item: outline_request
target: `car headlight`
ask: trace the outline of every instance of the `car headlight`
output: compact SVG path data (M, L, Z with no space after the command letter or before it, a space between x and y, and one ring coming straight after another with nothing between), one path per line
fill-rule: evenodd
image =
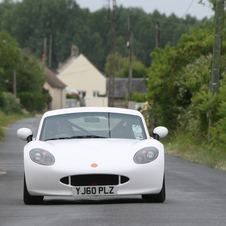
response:
M35 149L32 149L29 154L30 154L30 158L36 163L43 165L53 165L55 163L55 159L53 155L49 152L45 150L41 149L37 149L39 148Z
M135 153L137 154L135 154L133 159L135 163L139 164L143 164L151 162L155 160L158 156L159 152L157 148L153 147L145 147L147 148L140 149L140 150Z

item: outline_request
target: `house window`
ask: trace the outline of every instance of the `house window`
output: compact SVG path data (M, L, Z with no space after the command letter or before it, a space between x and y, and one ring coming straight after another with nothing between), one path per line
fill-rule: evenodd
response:
M93 91L93 97L98 97L99 95L99 91Z
M80 96L80 98L84 98L86 95L86 91L78 91Z

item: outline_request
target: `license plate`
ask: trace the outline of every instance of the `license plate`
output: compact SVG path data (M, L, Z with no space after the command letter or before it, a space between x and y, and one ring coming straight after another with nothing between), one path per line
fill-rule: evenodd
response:
M115 186L81 186L79 187L73 187L72 190L73 196L90 195L112 195L117 194L117 187Z

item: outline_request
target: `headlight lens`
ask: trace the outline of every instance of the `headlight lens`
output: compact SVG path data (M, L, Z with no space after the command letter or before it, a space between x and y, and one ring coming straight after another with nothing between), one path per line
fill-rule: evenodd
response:
M53 165L55 163L55 159L53 155L49 152L45 150L41 149L32 149L29 154L30 154L30 158L36 163L43 165Z
M148 163L155 160L158 156L159 152L157 148L153 147L147 147L142 149L141 149L135 154L133 159L135 163L139 164L143 164Z

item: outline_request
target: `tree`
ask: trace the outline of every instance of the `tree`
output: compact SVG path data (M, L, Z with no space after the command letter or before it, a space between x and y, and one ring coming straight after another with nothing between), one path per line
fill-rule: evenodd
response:
M14 39L9 35L7 31L0 31L0 90L6 90L5 86L5 82L8 82L9 78L9 73L12 77L13 70L15 70L17 65L19 62L21 58L21 54L18 43L17 43L15 39Z
M13 76L13 71L16 70L17 78L17 92L19 97L25 97L20 93L27 93L25 96L30 98L30 102L23 99L21 99L21 103L26 107L34 106L33 110L42 110L48 105L50 101L50 97L49 93L42 88L45 82L44 73L45 73L39 62L35 57L26 55L22 53L16 40L9 35L7 31L1 31L0 34L0 95L1 99L0 104L2 109L7 113L14 112L18 109L18 105L12 97L13 89L14 85ZM37 103L29 106L29 103ZM3 95L2 91L6 91Z
M177 102L184 106L184 101L187 101L187 107L178 107L179 111L177 119L178 121L178 125L183 128L184 131L189 132L196 136L202 136L208 134L208 120L207 116L211 108L215 101L210 94L209 96L208 94L211 64L212 58L212 53L206 56L202 55L191 63L182 68L179 74L179 78L177 82L178 92L177 98ZM210 118L214 116L209 114Z
M117 51L115 54L115 75L116 79L118 77L128 78L129 72L129 57L125 57L123 58ZM145 78L147 77L148 69L139 61L137 59L134 55L133 57L133 78ZM108 78L109 74L110 76L110 72L111 66L110 68L111 60L111 55L109 54L106 60L105 68L105 72Z
M46 36L48 45L47 52L47 63L49 60L49 38L52 34L52 67L57 69L58 63L65 60L69 57L72 44L78 45L81 53L87 56L100 71L104 71L105 61L110 52L111 40L111 22L107 18L107 9L104 8L92 13L87 9L80 9L75 0L45 0L39 1L29 0L25 0L14 2L11 0L6 0L0 4L0 29L6 29L18 42L21 48L29 48L36 57L41 58L44 47L44 39ZM189 27L202 27L205 20L199 21L194 17L187 16L184 20L173 15L168 17L164 14L160 14L156 9L153 13L147 14L142 9L136 8L125 8L118 6L116 12L116 50L123 58L128 56L126 46L129 37L128 32L128 16L130 19L130 25L133 31L134 36L133 45L133 52L136 57L145 67L149 67L151 62L150 52L154 51L155 45L155 25L156 21L160 21L161 37L161 49L169 42L171 46L175 46L183 33L189 33Z
M43 87L45 80L45 76L44 78L45 73L44 68L40 63L34 56L30 56L23 54L21 61L17 66L17 88L18 96L20 99L23 106L29 111L33 111L37 110L40 111L45 109L46 108L48 109L51 101L51 97L48 91L43 88Z
M134 55L132 58L133 63L132 68L132 72L133 78L146 78L148 73L148 69L146 68L142 62L138 61L136 57ZM123 63L124 67L122 69L122 77L123 77L127 78L129 74L129 57L127 57L123 59Z
M166 126L170 128L175 129L178 125L178 117L180 114L179 108L187 108L191 102L191 98L192 96L189 90L183 97L184 98L179 98L179 92L181 88L179 83L181 74L180 75L180 71L187 65L193 62L202 55L207 56L212 50L213 36L213 32L211 35L209 31L205 31L202 29L191 29L190 31L191 35L183 34L177 46L175 47L166 46L164 50L157 48L151 55L154 61L150 69L149 75L148 92L149 96L149 100L153 105L154 112L154 116L157 121L157 124Z

